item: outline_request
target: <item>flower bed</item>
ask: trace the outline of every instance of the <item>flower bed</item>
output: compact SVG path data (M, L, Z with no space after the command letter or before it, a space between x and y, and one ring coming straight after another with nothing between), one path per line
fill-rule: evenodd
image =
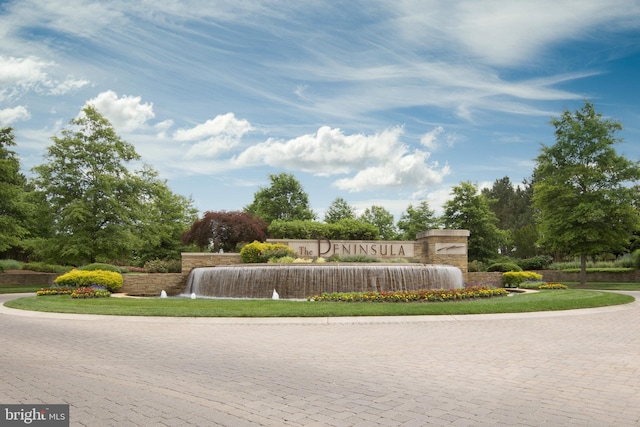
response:
M66 295L68 295L72 293L75 289L67 287L53 287L51 288L43 288L37 291L36 290L36 295L39 296Z
M502 288L496 288L484 286L474 286L470 287L457 289L419 290L384 292L366 292L344 293L337 292L318 295L308 297L307 300L312 301L353 302L435 302L496 297L509 295L508 291Z
M95 298L110 297L111 293L105 287L101 286L92 286L88 287L78 287L70 294L71 298L84 298L82 299L91 298Z

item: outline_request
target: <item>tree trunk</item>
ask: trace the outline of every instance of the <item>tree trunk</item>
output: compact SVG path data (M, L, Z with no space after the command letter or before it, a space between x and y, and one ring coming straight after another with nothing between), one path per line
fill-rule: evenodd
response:
M580 285L586 285L587 283L587 275L586 271L587 255L582 253L581 258L581 264L580 268L579 279Z

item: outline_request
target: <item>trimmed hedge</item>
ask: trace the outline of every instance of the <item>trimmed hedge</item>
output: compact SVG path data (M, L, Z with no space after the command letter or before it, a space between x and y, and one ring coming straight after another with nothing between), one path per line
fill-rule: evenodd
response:
M272 238L287 239L316 239L320 237L336 240L379 240L379 231L376 226L353 219L344 219L330 224L312 221L291 221L275 220L268 226L268 233Z
M123 273L122 268L120 267L109 264L103 263L91 263L93 264L88 264L77 268L78 270L87 271L93 271L97 270L110 271L121 273Z
M504 287L518 287L522 283L529 280L541 280L542 276L541 274L529 271L512 271L503 273L503 283Z
M74 269L68 273L61 275L54 280L54 283L59 286L78 287L89 287L93 285L104 286L109 292L114 292L122 287L123 282L122 275L116 272L100 270L90 271L85 271Z

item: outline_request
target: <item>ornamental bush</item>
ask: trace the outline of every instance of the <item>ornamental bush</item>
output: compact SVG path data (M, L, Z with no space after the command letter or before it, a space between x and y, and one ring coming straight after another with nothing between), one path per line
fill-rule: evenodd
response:
M123 272L121 267L115 266L110 264L102 263L91 263L93 264L89 264L79 267L78 266L78 270L89 271L102 270L107 271L111 271L121 273Z
M295 252L287 245L280 243L275 244L271 243L255 241L244 246L240 252L241 259L245 263L267 263L271 258L296 257Z
M121 288L123 281L121 273L101 270L89 271L84 271L75 269L67 273L62 275L55 279L54 283L59 286L78 287L85 287L95 285L100 286L104 286L108 291L113 292Z
M517 272L522 271L522 268L517 265L518 264L512 263L504 262L502 263L495 263L491 265L487 268L487 272Z
M504 287L518 287L522 283L529 280L542 280L542 275L534 272L528 271L512 271L503 273L503 283Z

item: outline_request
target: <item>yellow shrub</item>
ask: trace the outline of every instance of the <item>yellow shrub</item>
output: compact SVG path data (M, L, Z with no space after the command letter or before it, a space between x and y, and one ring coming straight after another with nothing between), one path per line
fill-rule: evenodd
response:
M512 271L503 273L503 283L505 287L518 287L522 283L528 280L541 280L542 276L541 274L529 271L522 271L518 272Z
M72 287L89 286L95 285L100 286L104 286L109 292L114 292L121 287L123 282L122 275L116 272L101 270L88 271L76 270L75 269L70 272L62 275L55 279L55 283L60 286L68 286Z

